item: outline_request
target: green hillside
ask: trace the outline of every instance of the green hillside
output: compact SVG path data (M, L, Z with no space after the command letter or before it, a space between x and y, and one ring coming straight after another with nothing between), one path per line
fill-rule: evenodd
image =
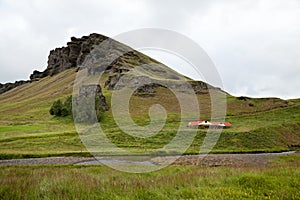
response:
M71 94L76 73L74 69L70 69L52 76L48 76L39 80L20 86L0 95L0 153L2 158L17 157L35 157L51 155L86 155L86 149L82 144L76 131L71 117L54 117L49 114L49 110L53 102L58 99L64 99ZM231 152L268 152L292 150L300 149L300 100L284 100L272 98L261 99L239 98L227 95L227 120L233 124L232 128L224 129L218 142L212 152L218 153ZM150 152L167 144L175 135L179 124L180 112L178 103L174 94L166 88L158 87L154 96L147 97L133 96L130 101L130 112L135 122L141 125L149 124L148 108L153 104L161 104L168 112L167 122L163 129L155 136L144 139L131 137L123 133L114 122L111 111L105 112L101 125L110 140L119 146L134 152ZM208 106L210 102L209 93L197 94L202 117L206 119L210 118L210 110ZM207 130L199 129L194 141L186 154L198 154ZM109 106L112 91L104 87L106 75L100 84ZM188 132L191 128L186 128Z
M1 158L19 157L34 157L54 155L90 155L82 143L76 130L71 116L63 117L54 117L49 114L50 108L54 101L59 100L63 101L73 93L73 87L77 85L75 79L78 74L84 73L88 74L88 79L84 79L84 83L100 84L102 95L107 100L103 102L110 108L113 91L121 90L125 82L134 86L140 83L156 83L140 87L135 92L130 98L129 104L130 114L134 122L141 126L150 124L149 110L152 105L158 104L164 107L167 112L166 124L156 135L146 138L134 137L124 133L116 124L111 109L105 112L100 124L106 135L114 144L124 149L134 152L151 153L155 150L163 147L170 142L177 132L181 118L181 108L177 98L169 88L180 88L183 92L187 92L183 82L189 82L197 96L201 119L210 120L211 116L211 98L209 91L215 94L223 94L227 100L227 121L233 124L231 128L223 130L218 142L212 151L213 153L236 152L268 152L294 150L298 150L300 146L300 99L286 101L276 98L264 98L256 99L245 97L234 97L221 90L201 81L195 81L183 76L161 63L121 43L99 34L92 34L79 38L72 37L67 46L50 51L47 68L42 72L34 71L29 81L1 85L0 100L0 152ZM197 154L207 133L206 129L199 129L193 143L185 154ZM185 123L200 120L191 117L190 119L185 118ZM195 131L187 126L184 130L187 133ZM99 74L103 74L99 81ZM172 153L177 153L175 148ZM221 103L226 99L220 99Z

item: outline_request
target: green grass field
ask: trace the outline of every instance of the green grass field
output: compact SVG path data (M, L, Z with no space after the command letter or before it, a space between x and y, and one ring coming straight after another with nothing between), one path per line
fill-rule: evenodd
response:
M221 199L300 199L300 188L300 159L299 155L278 157L276 160L272 160L272 164L268 167L238 168L217 167L175 166L170 166L159 171L142 174L131 174L114 170L104 166L75 166L69 165L55 166L33 166L11 167L0 167L0 199L15 199L13 200L23 199L112 199Z
M58 155L89 155L81 141L70 117L59 118L51 116L49 112L52 103L58 99L64 99L72 93L72 82L75 76L74 70L68 70L52 77L47 77L42 80L23 85L8 92L0 95L0 158L53 156ZM224 129L217 144L211 153L240 152L274 152L300 149L300 99L286 101L274 98L260 99L240 99L227 95L227 120L233 124L232 128ZM144 98L133 96L130 101L130 110L133 120L140 125L145 125L149 123L148 109L152 104L159 103L168 111L168 117L165 126L157 135L145 139L133 137L123 133L114 121L111 111L105 113L101 126L109 139L120 147L135 152L149 152L162 147L174 137L178 128L180 117L180 108L174 94L165 88L158 88L155 97ZM206 129L200 129L186 154L198 154L206 133ZM209 119L210 113L210 99L208 94L198 95L199 105L203 119ZM107 99L109 105L112 92L104 88L103 92ZM185 132L194 131L186 127ZM99 82L103 86L104 80ZM248 106L251 102L255 106Z

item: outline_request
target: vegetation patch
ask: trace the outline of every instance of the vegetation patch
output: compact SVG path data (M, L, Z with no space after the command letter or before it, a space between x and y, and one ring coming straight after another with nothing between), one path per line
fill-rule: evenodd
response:
M108 199L292 199L299 199L300 175L299 160L294 156L285 156L285 160L290 158L291 162L274 162L274 164L268 167L242 167L238 168L218 167L210 168L206 167L186 166L170 166L159 171L141 174L131 174L114 170L105 166L83 166L79 165L43 166L21 166L23 167L12 166L0 167L0 195L1 199Z

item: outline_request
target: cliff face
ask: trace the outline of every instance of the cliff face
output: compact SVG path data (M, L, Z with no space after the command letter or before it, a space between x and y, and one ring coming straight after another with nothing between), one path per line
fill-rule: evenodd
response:
M108 37L99 34L93 33L88 36L84 36L80 38L72 37L70 42L68 42L66 47L57 48L50 51L48 58L47 68L42 72L35 70L30 76L30 80L22 81L18 81L11 83L0 84L0 94L1 94L21 85L43 78L47 76L52 76L61 72L68 69L81 65L85 58L95 46L104 40L108 38Z
M108 38L108 37L98 34L93 33L93 34L79 38L72 37L70 42L68 42L66 47L57 48L50 51L48 58L48 63L46 70L42 72L35 71L31 74L30 79L32 80L48 76L52 76L63 71L67 69L73 68L81 65L85 58L88 53L93 49L95 45L97 45Z

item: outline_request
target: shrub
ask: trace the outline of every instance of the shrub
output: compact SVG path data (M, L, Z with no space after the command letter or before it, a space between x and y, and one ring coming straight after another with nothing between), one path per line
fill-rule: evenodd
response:
M90 122L94 121L95 118L91 115L90 109L94 107L88 104L90 103L88 98L84 97L81 98L75 97L75 101L79 106L80 104L80 109L78 109L74 110L77 123L78 122ZM61 100L59 100L55 101L51 107L49 111L51 115L58 116L68 116L73 114L72 111L72 96L69 96L64 102L63 104ZM104 111L100 103L101 102L99 97L96 97L95 103L96 117L99 122L102 120Z
M61 100L59 100L55 101L52 105L52 107L51 107L49 112L50 112L51 115L60 116L62 115L62 108L63 106Z
M61 116L64 116L62 117L66 116L70 115L70 114L66 107L62 107L61 112Z

